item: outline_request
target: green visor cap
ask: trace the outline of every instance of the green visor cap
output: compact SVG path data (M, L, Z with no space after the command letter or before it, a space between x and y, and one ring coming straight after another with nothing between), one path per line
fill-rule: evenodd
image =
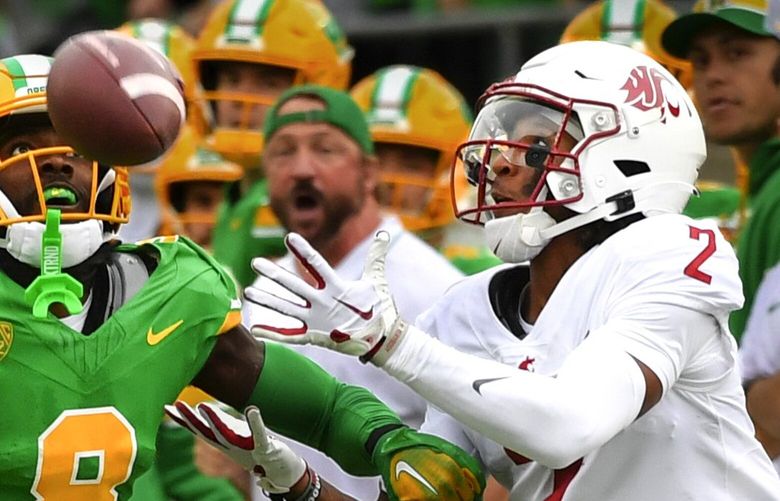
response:
M707 2L698 1L693 13L682 16L669 24L662 34L662 46L669 54L682 59L687 59L692 39L704 29L715 22L726 22L753 34L761 36L773 36L765 28L765 18L767 10L767 0L738 0L724 1L711 0ZM708 2L710 6L708 10L706 6ZM705 7L700 7L703 3Z
M286 125L303 122L314 123L327 123L340 128L357 143L363 152L367 154L374 154L374 146L364 114L348 93L317 85L304 85L290 88L282 94L267 114L264 124L263 132L266 144L277 130ZM323 101L326 109L292 113L278 114L280 107L286 102L297 96L312 96Z

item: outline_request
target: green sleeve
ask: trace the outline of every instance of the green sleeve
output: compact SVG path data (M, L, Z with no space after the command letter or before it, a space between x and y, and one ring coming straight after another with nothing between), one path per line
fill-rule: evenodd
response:
M373 443L383 430L403 426L399 417L368 390L344 384L334 378L309 359L281 345L274 343L265 343L265 358L262 371L249 403L258 406L267 425L276 432L318 449L333 459L347 472L354 475L368 476L379 475L378 470L372 459Z
M730 323L732 334L740 341L751 311L756 292L763 278L766 271L780 261L780 195L780 171L774 175L766 182L760 194L752 202L752 214L739 238L737 253L740 267L739 271L743 284L743 290L745 297L745 304L743 308L731 314Z
M167 495L166 499L173 499L181 501L193 500L214 501L243 501L244 497L239 491L228 479L213 477L203 474L196 466L194 460L194 436L188 431L177 426L170 426L163 424L158 432L157 445L157 458L156 467L160 481Z

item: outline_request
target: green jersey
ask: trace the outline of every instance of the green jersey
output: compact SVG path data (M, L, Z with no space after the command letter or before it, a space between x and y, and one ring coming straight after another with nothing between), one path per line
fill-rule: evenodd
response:
M275 257L284 255L286 251L284 244L285 229L280 225L270 206L266 180L262 179L255 182L251 187L238 201L231 203L228 196L219 210L212 240L214 257L231 272L240 286L245 287L255 281L256 275L249 264L254 257Z
M158 264L143 285L89 336L74 330L52 315L36 319L25 301L23 288L0 272L0 394L5 405L0 415L0 489L2 500L32 499L63 500L87 499L91 501L129 498L132 482L149 468L154 459L156 434L163 416L163 405L172 402L200 370L216 342L216 336L236 325L241 318L233 282L209 256L185 238L164 237L139 245L118 246L115 261L135 259L135 255L157 255Z
M730 242L734 244L739 231L739 226L741 221L740 204L742 196L736 187L708 181L701 181L696 184L700 195L691 197L682 213L694 219L715 219L721 231Z
M730 319L731 330L735 337L739 341L747 323L757 291L766 271L780 262L780 138L774 137L764 142L753 155L748 168L749 172L748 201L750 216L740 235L737 250L740 277L743 283L743 292L745 296L745 303L743 309L732 312Z

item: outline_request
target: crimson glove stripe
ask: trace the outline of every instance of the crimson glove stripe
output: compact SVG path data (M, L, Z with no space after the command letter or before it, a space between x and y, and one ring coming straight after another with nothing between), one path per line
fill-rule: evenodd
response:
M178 401L174 404L184 418L195 428L197 432L217 445L222 446L217 438L207 424L203 422L201 418L193 412L187 404L180 401Z
M198 407L198 411L207 415L208 419L222 436L224 438L232 445L250 451L254 449L254 442L251 436L242 436L237 434L228 426L221 419L211 408L205 405L199 404Z
M285 244L287 247L300 263L317 283L316 288L320 290L325 288L326 284L324 279L322 276L291 242L289 233L285 238Z

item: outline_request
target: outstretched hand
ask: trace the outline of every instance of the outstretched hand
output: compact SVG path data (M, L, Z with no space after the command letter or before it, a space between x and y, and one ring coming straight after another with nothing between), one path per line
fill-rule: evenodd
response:
M255 286L245 288L245 297L249 301L299 321L301 325L294 327L285 327L268 323L256 323L249 328L254 336L291 344L313 344L351 355L359 355L364 362L371 359L385 346L390 349L395 343L388 343L405 332L406 324L399 316L385 277L385 261L390 238L388 232L380 231L376 235L369 250L362 277L356 281L342 280L320 254L302 237L295 233L290 233L285 240L285 245L314 280L316 285L310 285L300 278L265 258L255 258L251 264L257 273L275 282L293 294L304 300L304 304L298 304ZM373 361L378 362L384 358L379 356Z
M270 493L282 494L290 492L291 488L301 480L307 470L306 463L285 444L268 433L257 407L251 406L244 411L245 420L239 419L225 412L215 405L208 403L201 403L196 406L197 411L181 400L172 405L165 405L165 412L177 423L223 452L256 477L258 486Z

